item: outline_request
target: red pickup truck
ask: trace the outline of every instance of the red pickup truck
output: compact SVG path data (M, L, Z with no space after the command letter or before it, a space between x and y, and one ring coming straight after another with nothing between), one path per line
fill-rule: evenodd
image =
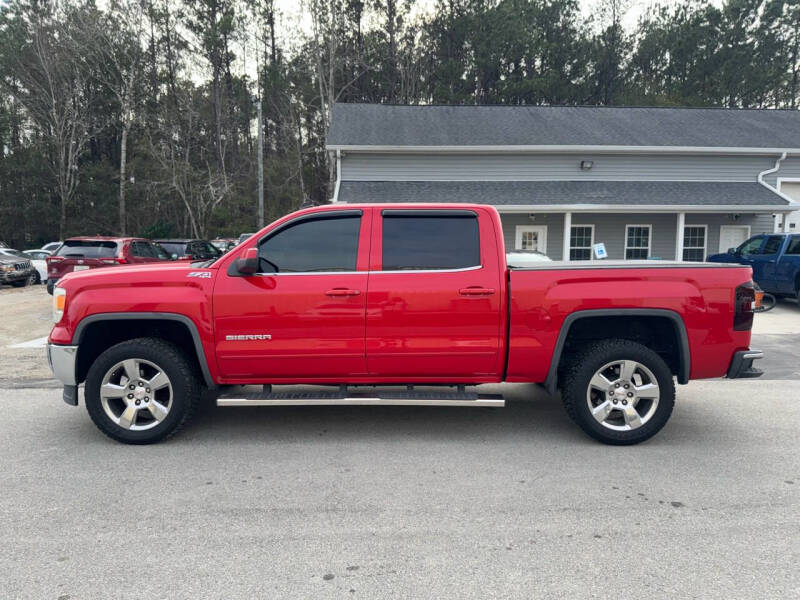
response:
M610 444L633 444L650 438L666 424L674 405L674 379L685 385L690 379L756 377L762 373L751 365L762 353L750 348L754 293L749 266L651 261L542 263L530 268L508 268L499 214L492 207L479 205L330 205L295 212L269 225L235 250L214 261L141 265L69 273L60 279L54 292L54 326L49 338L48 357L68 404L78 405L77 386L85 381L85 403L90 416L102 431L118 441L137 444L156 442L178 431L192 414L204 387L217 390L219 406L346 404L503 406L503 397L478 394L471 385L502 382L535 382L560 395L571 418L590 436ZM274 391L272 385L332 385L331 391ZM257 392L241 387L256 384Z

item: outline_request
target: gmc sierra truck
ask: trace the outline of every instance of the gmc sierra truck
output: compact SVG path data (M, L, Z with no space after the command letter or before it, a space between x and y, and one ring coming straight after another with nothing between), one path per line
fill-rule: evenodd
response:
M535 382L560 395L570 417L590 436L609 444L633 444L650 438L667 423L675 401L674 380L684 385L691 379L760 376L753 363L762 353L750 348L754 293L749 266L651 261L546 262L523 268L508 268L499 214L492 207L480 205L326 205L286 215L215 261L124 266L70 273L60 279L54 290L54 322L47 350L53 372L64 384L63 400L77 406L79 385L83 382L86 410L99 429L115 440L135 444L158 442L179 430L192 414L205 387L216 391L218 406L329 405L374 405L503 406L503 396L479 394L472 385L503 382ZM303 384L322 387L275 391L272 386Z

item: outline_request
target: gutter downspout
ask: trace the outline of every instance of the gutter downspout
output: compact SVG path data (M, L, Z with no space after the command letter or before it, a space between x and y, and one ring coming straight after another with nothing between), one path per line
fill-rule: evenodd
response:
M793 199L782 193L777 189L770 185L764 180L764 176L777 172L780 168L781 164L788 156L788 152L784 151L776 161L775 165L771 168L759 173L757 179L758 183L765 187L791 204L796 203Z
M785 200L791 205L795 205L795 200L792 198L784 194L778 189L770 185L764 180L764 176L780 171L781 163L788 157L788 152L785 150L777 160L773 168L764 171L758 174L758 183L765 187ZM786 232L788 223L788 212L783 212L781 215L783 232ZM777 219L773 227L776 231L778 228Z
M338 203L339 192L340 188L341 178L341 150L336 149L336 166L337 176L335 184L333 197L332 199L332 203Z

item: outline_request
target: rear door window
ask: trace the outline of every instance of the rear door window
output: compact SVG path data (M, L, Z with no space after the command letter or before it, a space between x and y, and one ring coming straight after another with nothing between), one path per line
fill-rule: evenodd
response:
M480 266L480 240L477 215L470 211L454 211L438 213L433 211L428 215L421 211L385 211L383 215L382 259L382 271L411 270L452 270Z
M112 241L67 240L59 249L56 255L68 258L72 257L81 258L108 258L117 256L118 244Z
M762 255L771 255L776 254L779 250L781 246L783 239L781 236L771 236L767 238L762 251Z
M800 255L800 236L792 236L791 240L786 250L785 254L790 255Z

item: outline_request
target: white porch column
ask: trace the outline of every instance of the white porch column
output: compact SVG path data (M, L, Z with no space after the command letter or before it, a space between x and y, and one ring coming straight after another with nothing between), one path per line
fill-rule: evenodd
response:
M570 251L570 240L572 217L572 213L567 211L564 215L564 230L563 241L562 260L569 261L570 259L569 255Z
M684 230L685 224L685 213L680 211L677 215L676 241L675 258L676 261L683 261Z
M789 218L790 214L788 213L783 213L783 218L782 229L784 233L788 233L790 229L789 228Z

